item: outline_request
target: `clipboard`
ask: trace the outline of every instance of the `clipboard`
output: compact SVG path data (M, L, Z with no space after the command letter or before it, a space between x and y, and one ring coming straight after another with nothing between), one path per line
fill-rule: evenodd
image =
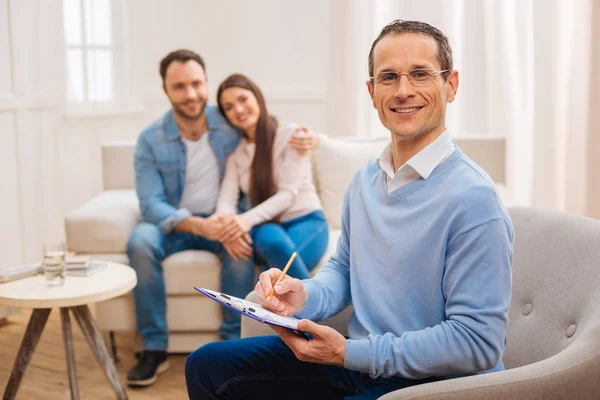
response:
M300 319L289 316L283 316L276 314L261 307L259 304L228 295L203 288L193 287L199 292L211 299L225 306L234 310L247 317L251 318L260 322L285 328L292 330L301 337L306 337L298 328L297 324Z

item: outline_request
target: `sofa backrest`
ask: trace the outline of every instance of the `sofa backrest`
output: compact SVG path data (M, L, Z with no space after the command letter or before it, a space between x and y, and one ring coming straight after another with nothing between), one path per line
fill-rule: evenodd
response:
M103 184L103 190L135 189L134 158L134 154L135 141L111 141L103 143L102 148L102 162Z
M339 228L343 195L352 177L357 169L371 158L378 156L389 141L389 136L363 137L332 137L319 133L319 145L313 154L313 169L316 186L322 201L323 208L328 220L332 227ZM133 159L134 141L114 141L104 143L102 147L103 186L104 190L131 189L135 187L135 180L133 168ZM470 157L477 163L498 183L505 183L505 139L499 138L472 137L474 138L454 138L455 143Z
M527 365L553 356L577 342L581 345L597 343L600 330L600 221L558 212L522 207L508 208L515 230L515 240L513 266L513 289L507 338L508 344L504 359L505 367L512 368Z

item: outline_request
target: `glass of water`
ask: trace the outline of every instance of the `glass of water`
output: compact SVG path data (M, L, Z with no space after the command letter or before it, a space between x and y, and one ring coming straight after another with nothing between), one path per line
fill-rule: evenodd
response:
M47 286L60 286L64 284L65 274L65 245L63 241L54 243L43 245L43 259L42 264Z

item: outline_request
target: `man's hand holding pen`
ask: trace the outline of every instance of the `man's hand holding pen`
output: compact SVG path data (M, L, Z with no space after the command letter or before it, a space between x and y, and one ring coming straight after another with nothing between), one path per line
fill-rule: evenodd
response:
M334 365L343 366L346 340L340 333L329 327L317 324L309 320L304 319L298 322L298 330L312 335L310 341L298 336L291 330L275 326L270 326L290 348L299 360ZM275 267L262 273L255 288L260 305L264 308L281 315L288 316L293 315L300 311L306 303L308 294L300 280L286 275L279 283L275 284L283 272ZM274 294L268 301L267 298L274 290Z
M282 272L279 268L272 268L260 274L259 280L254 289L258 295L259 302L262 307L281 315L288 316L295 314L301 310L306 302L307 298L307 294L301 281L286 275L273 289L273 286L281 276ZM273 291L275 288L275 294L268 301L267 298Z

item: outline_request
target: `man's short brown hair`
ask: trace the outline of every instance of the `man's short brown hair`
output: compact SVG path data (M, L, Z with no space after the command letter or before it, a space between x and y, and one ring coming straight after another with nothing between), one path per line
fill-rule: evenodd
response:
M452 51L447 37L438 29L426 23L419 21L412 21L394 20L383 28L373 43L369 53L368 64L369 77L373 80L374 66L373 53L378 42L384 37L391 34L397 35L405 33L414 33L428 36L434 39L438 46L437 59L442 70L453 70L453 62ZM445 80L450 72L446 72L442 74Z
M184 49L180 49L174 51L170 53L161 60L159 70L163 83L164 85L165 81L166 72L168 67L172 62L176 61L184 63L190 60L195 60L203 69L206 73L206 69L204 61L200 55L190 50Z

